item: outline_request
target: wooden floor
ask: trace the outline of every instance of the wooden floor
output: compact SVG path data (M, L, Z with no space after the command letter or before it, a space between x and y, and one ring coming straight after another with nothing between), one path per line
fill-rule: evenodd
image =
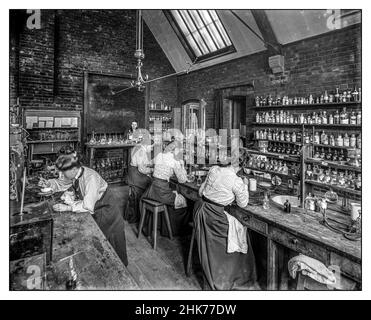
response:
M185 274L185 268L188 255L190 240L190 236L182 237L175 237L171 240L158 234L157 248L156 252L152 247L152 240L142 234L138 240L137 235L137 224L128 224L127 221L125 227L127 246L128 260L129 262L128 269L134 280L142 290L202 290L202 274L197 255L197 250L195 246L194 251L192 272L188 278ZM123 187L117 186L112 186L116 194L122 199Z

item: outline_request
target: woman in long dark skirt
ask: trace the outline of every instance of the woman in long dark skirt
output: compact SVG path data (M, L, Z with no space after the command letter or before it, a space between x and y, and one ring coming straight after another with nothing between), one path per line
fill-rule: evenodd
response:
M230 204L235 200L238 206L243 207L247 205L249 197L246 185L243 182L236 174L237 168L231 166L223 168L215 166L211 168L207 177L200 189L200 195L203 198L195 204L193 218L196 238L199 256L207 286L205 287L212 290L245 290L258 289L256 272L255 259L248 232L246 232L246 240L244 250L228 253L229 220L226 213Z
M169 180L174 173L180 183L185 183L187 180L187 174L183 164L181 161L175 159L174 154L175 148L174 146L170 146L163 152L157 155L154 160L154 166L153 179L152 183L142 196L142 199L146 198L149 199L154 200L167 205L173 236L186 234L189 231L188 224L191 219L191 212L186 208L176 209L174 208L176 196L176 192L170 188ZM168 232L165 219L163 215L159 215L160 233L164 236L168 236Z
M124 219L130 223L134 223L138 222L140 218L139 209L139 205L140 199L145 191L150 185L152 180L150 176L152 169L150 168L151 162L148 155L151 149L151 145L143 143L138 145L132 150L131 161L128 171L127 181L129 188L129 194L128 201L124 207Z
M63 180L59 179L44 180L40 183L45 187L50 187L54 192L63 191L72 188L75 193L75 201L68 201L68 204L57 204L52 207L55 211L88 212L92 214L97 224L126 267L128 265L125 234L123 217L118 205L118 200L111 191L108 185L97 172L87 167L81 166L77 156L65 155L61 155L56 162L56 166L63 174Z

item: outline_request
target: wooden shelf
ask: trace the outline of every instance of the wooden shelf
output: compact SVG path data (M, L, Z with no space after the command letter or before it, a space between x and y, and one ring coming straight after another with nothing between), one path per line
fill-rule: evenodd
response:
M91 148L97 149L114 148L127 148L134 147L138 144L93 144L88 144L87 142L86 147Z
M37 144L52 143L56 143L79 142L79 140L75 139L71 139L73 140L42 140L32 141L28 141L25 143L30 144Z
M173 111L171 110L163 110L157 109L158 110L154 109L151 109L153 110L149 109L149 112L162 113L169 113Z
M48 127L41 128L35 127L33 128L26 128L26 130L79 130L79 127L54 127L46 128Z
M305 183L315 186L328 189L332 189L333 191L337 191L343 193L360 196L362 196L362 191L355 190L337 186L333 185L330 185L315 181L307 180L306 179Z
M269 157L276 158L282 160L294 162L299 162L300 160L300 156L290 155L276 153L266 152L261 152L257 150L250 149L244 148L240 148L243 149L250 153L255 154L263 155Z
M299 180L299 178L298 176L288 175L273 171L262 169L250 167L245 167L243 168L249 169L253 171L258 171L267 173L272 175L272 176L276 175L282 177L295 180Z
M271 127L289 127L298 128L303 126L308 127L315 127L325 129L339 129L356 130L360 130L362 129L362 125L358 125L340 124L304 124L276 123L261 123L253 122L252 125L258 127L262 127L266 126Z
M304 104L299 104L283 105L263 106L255 106L252 108L257 110L272 109L305 109L309 108L313 109L313 107L321 108L325 107L326 108L340 108L346 106L352 107L359 106L363 103L361 102L356 102L352 101L352 102L329 103L324 103Z
M315 147L331 148L336 149L342 149L351 150L358 149L354 147L346 147L326 145L320 144L315 144L309 143L311 144L305 144L307 145L311 145Z
M334 162L323 160L318 160L309 159L305 160L305 163L311 164L315 164L319 165L323 167L337 168L337 169L353 171L358 172L362 172L362 168L349 165L344 165Z
M292 142L284 141L276 140L260 139L253 139L251 140L258 141L266 141L274 143L290 144L295 145L303 145L303 143L301 142Z

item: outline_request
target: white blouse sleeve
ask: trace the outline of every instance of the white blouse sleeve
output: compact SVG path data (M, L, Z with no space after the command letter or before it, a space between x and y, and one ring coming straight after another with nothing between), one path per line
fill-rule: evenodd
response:
M239 176L237 179L236 177L232 190L233 194L234 193L236 200L237 205L242 208L247 206L249 201L249 193L247 187L247 185L243 183L242 179Z

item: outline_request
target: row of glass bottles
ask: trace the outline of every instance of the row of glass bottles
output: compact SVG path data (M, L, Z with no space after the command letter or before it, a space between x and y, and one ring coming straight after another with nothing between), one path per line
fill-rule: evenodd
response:
M345 170L347 171L340 171L336 170L330 171L330 169L325 170L317 166L312 167L309 163L306 168L305 175L306 180L319 182L324 184L347 188L360 191L362 188L361 174L359 173L357 174L351 171Z
M127 139L121 134L107 134L105 133L97 134L93 132L90 138L89 143L90 144L112 144L125 143Z
M348 89L340 93L337 87L335 92L329 94L327 90L322 94L315 97L311 94L305 97L298 97L290 98L286 95L282 97L278 96L274 98L270 95L265 97L261 96L255 96L255 105L258 106L291 105L315 104L332 103L360 102L362 99L362 93L361 88L354 88L354 90Z
M340 147L361 148L361 134L357 135L353 133L348 135L348 133L343 134L339 132L336 134L329 133L322 131L323 133L315 132L314 136L304 133L304 143L309 143L313 142L314 144L318 144Z
M338 125L336 124L362 125L362 115L361 111L354 111L348 112L345 106L342 111L337 110L333 113L327 113L327 111L315 112L308 114L294 114L287 111L280 110L267 112L257 112L255 121L258 123L266 123L289 124L333 124Z
M153 115L149 116L149 121L157 121L168 122L172 120L172 117L166 116L151 116Z
M283 143L270 143L268 146L267 150L268 152L282 154L299 156L300 154L300 146L298 145L287 145Z
M160 103L155 103L152 99L151 102L149 104L149 110L160 110L171 111L171 106L169 105L164 101L160 101Z
M299 167L296 164L290 163L289 166L287 162L275 159L266 158L266 157L262 158L258 156L252 156L254 157L250 157L249 161L247 162L247 166L250 168L255 169L275 172L280 173L286 175L298 175L299 171Z
M301 132L297 132L293 131L294 132L280 130L276 129L277 130L270 129L268 129L263 130L256 130L254 133L255 140L281 141L279 142L302 142L302 136Z
M312 143L326 145L334 147L340 147L361 148L361 134L356 135L355 133L350 134L346 133L344 135L339 132L337 134L333 133L328 133L323 130L321 134L316 131L314 135L304 131L303 138L301 132L293 132L275 129L267 129L263 130L254 130L254 138L257 140L265 140L279 142L306 143L305 144Z

